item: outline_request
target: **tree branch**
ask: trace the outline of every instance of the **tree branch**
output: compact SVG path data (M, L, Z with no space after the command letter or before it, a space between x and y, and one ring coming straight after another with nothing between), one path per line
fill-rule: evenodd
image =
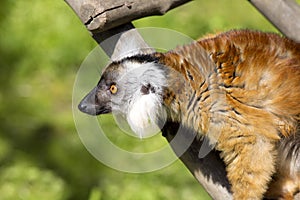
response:
M76 1L72 0L65 0L70 5L86 27L90 31L96 32L108 30L117 26L128 23L136 19L137 19L152 15L162 15L171 9L176 7L189 1L189 0L130 0L126 1L124 0L102 1L104 0L80 0Z
M94 39L98 42L101 47L109 57L113 60L124 57L126 53L127 56L135 54L139 52L148 53L150 53L154 51L144 40L138 32L131 23L127 23L127 24L122 25L106 31L102 32L93 32L92 35Z
M256 7L267 19L285 35L290 38L298 42L300 42L300 25L299 21L300 17L300 7L298 3L294 0L247 0Z
M205 189L214 200L229 200L233 199L231 191L231 186L227 178L226 172L225 165L223 161L220 157L220 152L210 148L207 140L200 140L195 138L194 137L196 133L189 129L185 127L181 127L178 123L167 122L162 131L163 135L167 140L170 144L172 148L175 153L189 170L193 175L196 179ZM189 147L181 156L182 147L183 147L190 143L191 138L194 138L192 144L191 143ZM200 152L203 147L209 151L207 155L199 156ZM179 134L180 139L174 140L175 134Z

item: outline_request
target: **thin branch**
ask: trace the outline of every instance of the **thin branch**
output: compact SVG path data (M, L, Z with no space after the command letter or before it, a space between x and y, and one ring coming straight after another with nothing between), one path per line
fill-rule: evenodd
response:
M251 3L264 15L267 19L285 35L290 38L296 41L300 42L300 7L298 3L294 0L247 0Z

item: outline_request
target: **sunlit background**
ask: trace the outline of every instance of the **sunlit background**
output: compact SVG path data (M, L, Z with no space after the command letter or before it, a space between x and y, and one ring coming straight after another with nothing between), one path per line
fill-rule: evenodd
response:
M0 7L0 151L0 200L14 200L18 199L31 200L49 199L58 200L72 199L79 200L120 200L141 199L145 200L186 199L210 199L206 193L180 161L158 171L144 174L131 174L117 171L105 166L91 156L81 142L75 128L72 113L72 91L77 71L81 63L92 49L97 45L77 17L64 1L45 0L41 1L33 0L20 1L2 0ZM196 39L206 34L238 28L253 29L276 32L272 25L245 0L196 0L173 10L164 16L156 16L138 20L133 23L138 27L161 27L175 30ZM132 144L117 134L108 135L110 139L124 148L131 148ZM98 119L109 129L114 130L116 125L111 125L112 116L108 116ZM164 137L156 137L156 144L164 143Z

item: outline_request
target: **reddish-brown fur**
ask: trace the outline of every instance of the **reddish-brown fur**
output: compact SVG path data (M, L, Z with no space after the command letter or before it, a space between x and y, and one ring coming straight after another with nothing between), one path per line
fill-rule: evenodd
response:
M199 134L207 135L212 141L216 141L216 148L222 152L222 157L227 167L228 178L232 186L233 195L235 200L246 199L261 199L266 191L274 173L283 169L284 163L280 163L283 149L278 147L280 142L294 135L299 134L300 104L300 44L274 34L251 31L231 31L208 38L202 39L191 45L175 49L174 51L164 54L156 54L163 64L184 75L185 84L178 83L178 91L169 91L170 95L179 93L177 96L171 95L172 99L165 98L165 103L173 110L178 109L190 117L181 117L180 120L187 125L194 128ZM278 191L275 196L289 199L299 188L299 179L291 179L290 175L280 172L281 178L271 184ZM192 91L196 91L199 101L191 110L184 105ZM287 187L287 183L295 189L290 190L280 189ZM179 87L184 88L187 94L179 92ZM299 171L292 173L300 177ZM289 166L294 164L285 159ZM269 193L273 193L271 187ZM199 88L200 83L204 84ZM190 116L194 116L193 120Z

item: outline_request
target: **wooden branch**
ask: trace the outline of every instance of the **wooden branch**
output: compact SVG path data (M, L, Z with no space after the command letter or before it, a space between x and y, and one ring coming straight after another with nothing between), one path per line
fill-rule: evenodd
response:
M196 133L189 129L185 127L181 127L178 123L167 122L162 131L163 135L167 140L170 144L173 150L180 159L193 175L196 179L205 189L214 200L229 200L233 199L231 191L231 187L226 174L225 164L220 157L219 152L209 147L207 140L203 140L195 139L194 137ZM207 155L202 155L202 157L200 153L201 149L207 149ZM189 147L181 156L182 150L185 146L190 143ZM175 135L176 133L176 137L180 137L180 139L174 140ZM191 139L194 141L190 145Z
M190 0L132 0L128 1L122 0L113 0L109 1L99 0L65 0L69 6L73 9L82 22L91 33L93 37L106 53L113 60L123 55L127 52L132 51L132 53L143 50L143 52L151 52L152 50L145 42L138 32L136 31L131 23L132 20L151 15L161 15L165 13L169 10L189 1Z
M189 1L190 0L127 0L129 1L121 0L113 0L109 1L101 0L65 0L70 5L86 27L90 31L96 32L108 30L117 26L131 22L133 20L141 18L152 15L163 15L169 10L176 7Z
M298 42L300 42L300 21L299 23L300 15L300 7L298 3L294 0L247 0L251 3L264 15L267 19L285 35L290 38Z
M111 59L112 60L116 60L125 56L126 55L127 56L135 54L139 52L142 53L150 53L154 51L144 40L138 32L131 23L127 23L127 24L122 25L106 31L102 32L92 33L94 39L98 42L101 47Z

